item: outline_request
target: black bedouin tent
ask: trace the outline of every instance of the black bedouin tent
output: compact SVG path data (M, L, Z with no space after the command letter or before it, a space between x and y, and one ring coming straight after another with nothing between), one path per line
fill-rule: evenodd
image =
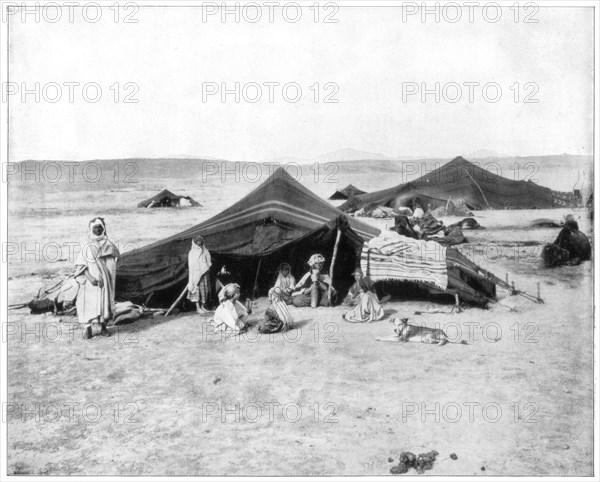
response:
M352 196L356 196L362 194L366 194L366 192L359 189L351 184L342 189L338 190L332 195L328 198L331 200L347 200Z
M265 293L274 281L278 265L282 262L289 262L297 279L308 270L307 262L312 253L320 253L328 260L324 268L328 270L339 225L341 234L334 274L337 289L347 289L352 282L351 272L357 266L363 240L376 236L380 230L360 221L350 218L300 184L280 167L268 179L249 194L229 208L202 223L174 236L124 254L118 261L116 288L117 299L143 301L153 292L153 303L170 304L185 285L187 278L187 255L191 246L191 240L197 235L202 235L212 257L211 273L215 274L224 266L248 294L257 280L259 293Z
M137 206L138 208L159 207L177 207L180 205L181 199L187 199L192 207L199 207L202 205L189 196L179 195L173 193L167 189L165 189L150 198L140 202Z
M277 267L283 262L289 262L297 280L308 270L307 260L314 253L321 253L326 259L325 270L329 271L333 250L339 229L340 237L334 271L334 285L342 296L353 282L352 272L360 263L361 250L364 242L379 235L381 230L344 214L293 179L283 168L279 168L263 183L242 199L224 211L194 227L166 239L124 254L117 262L116 299L144 303L151 295L151 305L168 307L185 287L188 278L187 257L193 237L202 235L211 254L213 265L210 272L214 277L225 265L233 279L241 285L243 294L250 295L256 281L259 294L265 294L275 280ZM489 287L475 269L475 265L457 252L451 268L463 269L460 274L451 278L457 281L448 289L479 292L482 296L468 296L464 299L479 300L482 304L495 296L495 286ZM482 286L487 287L484 294L481 290Z
M390 188L353 197L338 208L343 211L352 212L363 208L368 212L379 206L387 206L395 208L406 206L414 209L418 205L425 210L429 204L432 209L445 204L450 200L462 199L468 208L476 210L487 209L540 209L553 207L553 195L551 190L529 181L516 181L505 178L472 163L461 157L457 157L439 168L413 181Z

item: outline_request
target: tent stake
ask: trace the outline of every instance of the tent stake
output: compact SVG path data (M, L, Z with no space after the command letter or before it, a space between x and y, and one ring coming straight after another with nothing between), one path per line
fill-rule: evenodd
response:
M170 313L179 303L183 298L187 291L187 286L186 284L183 291L165 314L164 317L167 317Z
M462 311L460 307L460 302L458 293L455 293L455 304L456 312L459 313Z
M339 243L341 236L341 230L338 225L336 238L330 268L330 282L328 292L328 303L330 307L332 305L332 301L331 297L333 281L333 272L338 249Z

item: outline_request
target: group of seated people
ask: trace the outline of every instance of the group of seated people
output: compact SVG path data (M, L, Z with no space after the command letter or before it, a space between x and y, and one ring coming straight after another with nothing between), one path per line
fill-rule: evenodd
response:
M457 223L447 226L433 217L429 212L419 217L410 218L405 215L400 215L396 216L393 230L401 235L415 239L429 240L433 240L445 246L451 246L467 242L467 241L461 229L465 227L472 229L476 229L480 227L476 220L472 218L466 218Z
M260 333L274 333L286 331L294 321L288 306L301 307L309 307L314 296L318 306L330 306L330 299L334 300L337 293L331 285L331 277L322 271L325 261L323 255L315 254L306 262L310 268L297 283L287 262L279 266L276 282L268 293L269 304L262 319L258 324L257 328ZM350 308L343 316L344 320L355 323L377 321L385 316L379 300L368 277L364 277L361 269L356 269L353 274L355 281L342 303ZM248 329L248 309L239 301L241 289L237 283L230 283L222 287L218 295L219 305L214 314L212 324L219 331L231 335L239 334Z

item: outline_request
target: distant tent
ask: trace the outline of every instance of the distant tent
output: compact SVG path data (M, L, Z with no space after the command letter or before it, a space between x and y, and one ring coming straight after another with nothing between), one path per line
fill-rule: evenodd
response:
M572 193L568 192L552 191L553 199L553 203L554 207L563 208L567 207L570 208L582 207L582 198L580 189L575 189Z
M356 196L361 194L365 194L366 192L361 190L357 188L351 184L342 189L336 191L333 195L329 197L329 200L347 200L352 196Z
M429 204L433 209L445 204L450 200L461 198L469 209L518 209L553 208L553 195L551 190L529 181L513 181L482 168L458 156L443 166L411 182L387 189L353 197L338 208L343 211L348 212L364 209L367 213L380 205L396 208L404 206L414 209L418 204L425 210Z
M352 272L359 263L364 242L379 235L381 230L352 218L348 218L340 211L294 180L284 169L280 168L255 190L224 211L198 225L171 237L123 254L118 260L116 287L117 300L146 301L152 294L152 303L159 306L170 305L187 284L187 257L193 236L202 235L212 256L211 274L217 274L224 265L248 296L257 280L258 294L265 294L274 281L278 265L282 262L290 263L294 275L298 278L308 270L307 261L312 253L320 253L326 257L325 270L328 271L338 227L341 234L334 271L334 285L342 296L353 282ZM465 300L474 300L484 303L494 294L488 289L485 294L479 287L486 285L484 277L478 274L475 265L457 251L448 270L458 270L452 278L458 280L450 288L461 292L474 291L481 295L465 295Z
M140 202L137 207L139 208L158 207L178 207L181 203L181 199L185 199L189 201L191 206L195 207L199 207L202 205L189 196L177 195L167 189L161 190L161 192L150 198Z

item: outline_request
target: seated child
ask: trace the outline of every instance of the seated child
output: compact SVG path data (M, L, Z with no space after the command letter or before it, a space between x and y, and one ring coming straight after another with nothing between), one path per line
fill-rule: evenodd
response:
M240 286L234 283L230 283L221 290L218 295L220 304L216 310L211 321L212 325L219 331L224 332L228 335L237 335L244 331L247 327L248 310L238 301L240 296Z
M286 331L293 320L292 316L286 304L282 298L282 292L280 288L276 287L269 290L269 299L270 303L264 315L264 320L261 320L257 328L260 333L274 333Z
M352 273L354 277L355 282L350 289L347 294L342 303L347 306L354 306L358 304L360 299L360 287L359 283L363 278L363 274L362 269L358 268Z
M385 316L384 312L380 304L377 296L373 291L372 284L368 278L364 278L359 282L360 290L360 298L358 304L352 309L343 315L344 320L355 323L364 322L370 322L380 320Z
M296 281L294 277L291 273L291 269L289 263L282 263L278 269L278 276L274 286L274 288L279 288L281 293L281 297L285 303L292 304L292 298L291 294L296 284Z

